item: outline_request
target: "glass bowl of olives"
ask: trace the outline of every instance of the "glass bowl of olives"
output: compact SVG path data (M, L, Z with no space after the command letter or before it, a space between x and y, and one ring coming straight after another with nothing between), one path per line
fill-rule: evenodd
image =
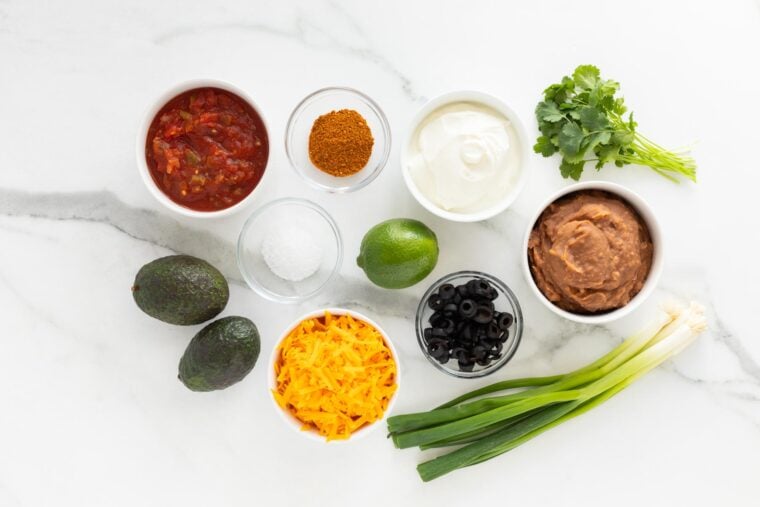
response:
M492 275L475 271L459 271L448 275L435 282L424 294L418 307L415 324L418 343L427 359L439 370L458 378L479 378L491 374L506 364L514 355L520 343L523 329L523 317L519 303L515 295L507 285Z

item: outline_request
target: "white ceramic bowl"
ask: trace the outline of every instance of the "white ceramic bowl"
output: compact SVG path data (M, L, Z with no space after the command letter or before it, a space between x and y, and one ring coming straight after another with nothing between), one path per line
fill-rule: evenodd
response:
M488 219L502 212L512 204L524 186L527 175L526 162L528 155L528 139L523 124L515 112L497 97L483 92L475 91L454 91L439 96L428 101L415 115L411 121L411 125L401 149L401 165L403 177L409 191L422 206L432 213L442 218L458 222L474 222ZM491 108L500 113L510 121L518 138L511 148L520 150L519 162L516 168L519 172L517 179L510 191L506 194L495 204L485 209L471 213L458 213L442 209L425 196L418 188L408 169L409 150L421 122L432 112L446 105L461 102L469 102L484 105Z
M284 422L293 430L311 440L326 443L342 443L354 441L365 436L374 431L377 427L381 426L391 412L396 402L401 384L401 372L398 354L390 338L378 324L363 314L352 310L340 308L328 308L308 313L293 321L281 335L271 353L268 362L268 386L272 403ZM290 413L279 406L271 393L276 387L275 364L279 355L279 345L301 322L307 319L323 316L327 311L333 315L349 315L354 318L365 322L375 328L382 336L391 352L393 358L396 363L396 382L397 388L382 418L369 425L363 427L355 432L347 440L334 440L329 442L315 431L310 429L302 430L302 423Z
M265 128L269 144L270 154L272 146L267 123L261 110L247 93L239 88L227 82L213 79L196 79L182 82L170 88L157 97L145 113L137 133L136 152L137 166L142 180L149 192L162 204L168 209L183 216L198 218L216 218L228 216L240 210L250 203L254 194L260 188L267 173L266 166L261 179L256 186L244 199L232 206L216 211L197 211L178 204L169 198L156 184L151 175L146 159L145 151L148 131L156 115L165 104L175 97L191 89L210 87L222 89L238 96L250 105L259 116Z
M652 294L655 288L662 272L664 260L663 237L660 226L654 213L644 199L634 192L620 185L614 183L601 181L589 181L570 185L555 193L540 206L529 221L522 245L522 270L528 284L538 299L548 308L556 314L569 320L585 324L602 324L616 320L630 313ZM640 292L626 305L610 312L596 315L585 315L573 313L560 308L547 299L537 286L531 273L527 254L529 238L535 224L542 212L552 203L561 197L582 190L601 190L617 195L633 206L647 225L653 245L653 260L649 274Z

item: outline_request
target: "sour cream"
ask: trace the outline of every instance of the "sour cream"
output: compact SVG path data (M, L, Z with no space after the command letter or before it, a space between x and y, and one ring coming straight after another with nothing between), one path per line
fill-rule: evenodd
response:
M519 145L514 127L504 115L492 108L482 104L471 102L456 102L440 107L432 112L421 121L412 137L408 148L407 169L419 191L429 200L443 210L459 213L474 213L494 206L517 184L520 161Z

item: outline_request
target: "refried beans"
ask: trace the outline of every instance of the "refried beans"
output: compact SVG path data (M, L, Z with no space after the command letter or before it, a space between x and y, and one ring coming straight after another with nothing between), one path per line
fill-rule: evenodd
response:
M581 314L592 314L608 312L624 306L640 291L650 271L653 254L653 246L648 227L635 209L626 201L612 193L596 190L582 190L563 196L548 206L539 217L530 235L527 254L532 275L540 291L553 303L564 310Z

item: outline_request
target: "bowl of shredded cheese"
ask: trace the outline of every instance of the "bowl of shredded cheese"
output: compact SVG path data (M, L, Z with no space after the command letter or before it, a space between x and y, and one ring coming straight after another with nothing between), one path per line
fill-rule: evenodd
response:
M335 308L308 313L289 326L272 352L269 363L269 387L274 403L286 424L308 438L325 442L355 440L367 435L380 424L391 410L395 401L399 383L399 364L396 350L385 332L369 318L351 310Z

